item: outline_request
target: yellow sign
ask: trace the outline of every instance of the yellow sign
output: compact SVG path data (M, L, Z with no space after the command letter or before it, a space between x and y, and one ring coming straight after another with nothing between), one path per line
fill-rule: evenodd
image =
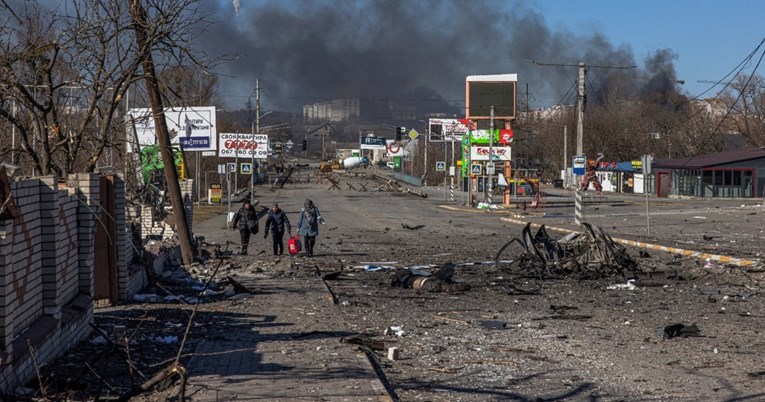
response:
M209 203L213 203L220 204L222 199L222 188L220 184L211 184L210 188L208 191L208 199Z
M419 134L418 133L416 130L412 129L409 133L408 135L412 141L413 140L416 139Z
M461 167L463 165L463 161L462 160L458 160L457 163L457 165Z

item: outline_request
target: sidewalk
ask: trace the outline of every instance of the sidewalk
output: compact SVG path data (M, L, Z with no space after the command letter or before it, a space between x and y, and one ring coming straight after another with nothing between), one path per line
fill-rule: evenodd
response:
M252 272L247 268L248 262L260 258L255 256L236 257L242 266L235 279L256 292L252 295L232 301L219 312L224 335L211 336L197 345L187 367L189 377L186 394L191 401L295 401L302 400L345 401L392 400L365 354L354 349L354 345L340 342L341 338L355 335L343 327L344 320L339 309L328 301L327 289L308 261L303 260L306 266L296 267L292 263L299 260L286 256L275 265L283 272ZM205 236L207 242L223 243L227 240L238 242L238 233L225 229L225 215L220 215L197 224L194 230L197 235ZM267 256L276 262L277 257Z

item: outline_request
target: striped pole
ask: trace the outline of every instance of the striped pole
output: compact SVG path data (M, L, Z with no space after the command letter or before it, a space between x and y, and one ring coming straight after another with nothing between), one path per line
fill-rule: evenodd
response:
M493 189L491 185L490 184L492 180L492 176L487 176L488 180L484 183L485 189L487 192L487 202L490 207L492 204L492 195Z
M454 181L453 177L452 177L450 185L450 199L453 203L455 201L454 192L454 186L453 181Z
M575 224L580 225L584 220L584 216L582 198L582 192L577 190L575 193Z

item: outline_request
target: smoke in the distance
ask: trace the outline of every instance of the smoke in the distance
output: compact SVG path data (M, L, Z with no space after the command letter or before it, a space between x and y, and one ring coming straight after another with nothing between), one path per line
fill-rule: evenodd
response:
M573 32L548 26L543 16L532 9L533 3L484 0L463 1L459 0L251 0L238 2L230 1L203 1L200 5L218 21L196 44L208 54L237 53L242 57L218 67L215 71L236 77L222 79L220 91L229 108L241 108L246 98L226 98L230 95L247 96L255 87L255 80L259 77L270 108L297 111L304 104L327 99L341 91L356 90L365 99L386 99L394 102L419 104L418 111L437 97L451 104L464 104L464 76L475 74L518 73L520 92L525 92L526 82L536 102L531 107L553 104L561 100L578 77L576 67L538 66L528 60L557 64L576 64L581 61L591 65L627 66L636 65L632 51L628 46L616 46L597 32ZM667 50L660 50L642 66L632 70L599 70L588 79L588 101L597 102L608 89L610 79L618 74L629 87L620 89L638 95L657 90L672 90L675 81L674 54Z

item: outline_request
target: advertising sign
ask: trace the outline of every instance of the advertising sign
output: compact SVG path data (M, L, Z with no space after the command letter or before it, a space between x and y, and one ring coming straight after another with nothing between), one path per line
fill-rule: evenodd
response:
M470 140L472 144L490 144L491 140L490 134L489 130L479 129L470 131ZM499 129L494 129L494 144L500 144Z
M462 121L460 121L465 119L429 119L429 141L434 142L444 142L461 141L465 134L468 130L468 126Z
M164 112L165 119L170 136L172 144L180 144L184 151L215 151L217 147L217 135L215 106L209 107L196 107L166 108ZM128 111L135 124L136 135L141 146L157 144L155 124L151 108L135 108ZM129 151L132 152L133 141L128 141ZM128 137L133 139L132 135Z
M245 158L266 159L268 156L268 135L260 134L249 134L221 133L219 141L220 147L218 154L219 157L226 157L235 158L233 157Z
M222 189L221 184L211 184L208 193L208 199L209 203L214 203L218 204L221 203L222 195Z
M486 161L490 160L489 155L489 146L475 146L471 148L471 160L476 161ZM494 156L492 159L495 161L507 161L511 160L511 147L498 147L494 146L492 150Z
M387 146L387 139L384 137L370 137L362 137L360 147L362 149L385 149Z

